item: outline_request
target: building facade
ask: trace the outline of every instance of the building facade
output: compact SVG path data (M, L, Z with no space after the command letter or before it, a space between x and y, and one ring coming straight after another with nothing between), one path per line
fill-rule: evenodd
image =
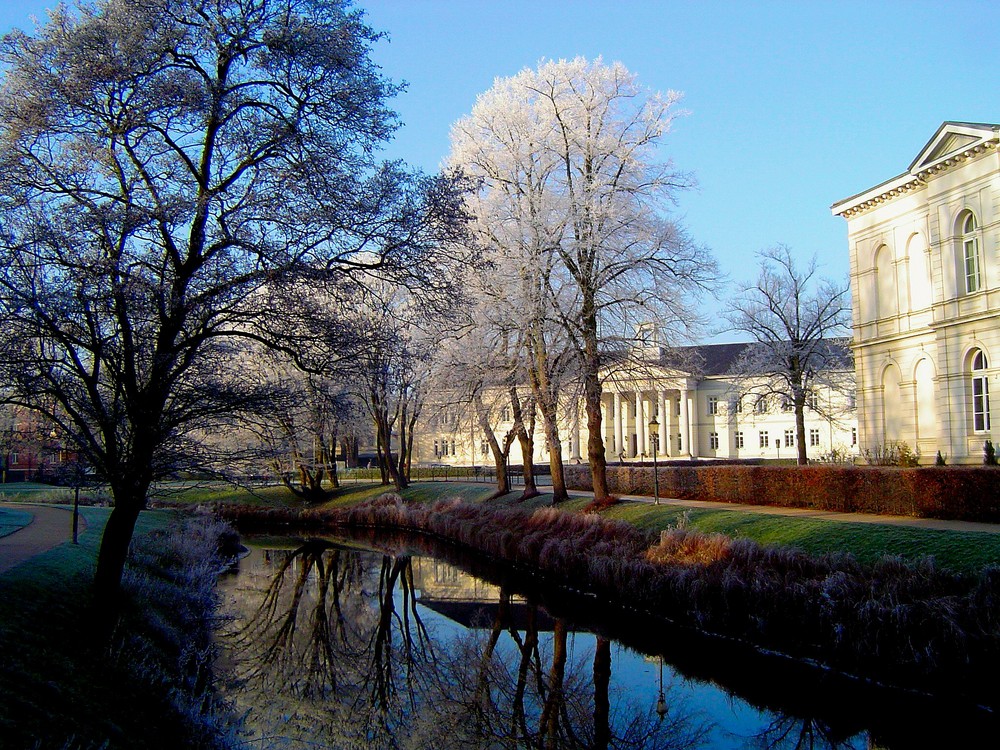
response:
M662 351L655 347L644 357L631 357L605 374L602 417L603 438L608 462L650 460L655 446L658 459L731 459L735 458L794 459L796 455L795 421L790 401L774 391L768 378L747 376L734 370L749 343L707 345ZM806 413L807 454L812 460L835 456L839 461L857 454L857 424L855 416L853 371L846 339L833 344L844 350L844 366L812 391ZM469 406L458 401L449 402L440 393L437 401L425 407L426 420L414 440L414 463L422 465L490 466L493 461L487 440ZM582 398L567 395L561 410L560 439L565 462L586 462L587 426ZM500 395L490 408L490 424L499 440L514 427L511 409ZM535 463L548 463L550 456L539 424L535 431ZM517 441L511 445L510 463L523 462Z
M938 452L950 463L981 463L985 440L993 440L990 390L997 377L996 361L1000 352L1000 124L944 122L903 174L833 205L832 213L847 220L853 312L853 345L856 368L859 440L863 449L903 440L919 455L922 464L933 462Z

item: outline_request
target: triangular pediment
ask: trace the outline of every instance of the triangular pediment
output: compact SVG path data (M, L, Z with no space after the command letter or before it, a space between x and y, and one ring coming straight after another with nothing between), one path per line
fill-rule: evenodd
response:
M921 171L951 157L964 152L997 137L1000 126L992 124L974 123L944 122L917 157L911 164L908 171L914 173Z

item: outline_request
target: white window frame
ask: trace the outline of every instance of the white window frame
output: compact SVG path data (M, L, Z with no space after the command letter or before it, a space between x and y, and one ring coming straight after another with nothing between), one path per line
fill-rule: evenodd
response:
M975 214L971 211L967 211L962 223L962 266L965 283L965 293L970 294L980 291L982 287L982 274L978 236L978 224Z
M983 350L977 350L971 361L971 370L970 374L971 384L973 430L977 433L984 433L990 431L990 412L988 378L987 372L988 362Z

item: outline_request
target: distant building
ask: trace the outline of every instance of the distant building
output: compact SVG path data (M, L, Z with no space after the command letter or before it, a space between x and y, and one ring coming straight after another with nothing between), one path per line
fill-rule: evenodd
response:
M602 424L607 461L651 460L655 441L658 459L796 458L794 415L789 401L776 392L769 377L737 372L742 353L757 344L720 344L664 349L647 342L638 353L605 372ZM847 339L830 340L829 346L839 352L837 371L828 373L810 395L806 413L807 452L810 459L849 457L857 453L857 425L855 416L853 371ZM468 405L438 392L436 401L425 407L422 424L418 424L413 461L420 464L492 465L492 453ZM562 407L560 437L566 462L586 462L587 427L582 398L568 395ZM513 427L511 408L499 391L491 409L490 423L499 438ZM549 458L539 417L535 433L535 463L547 463ZM516 440L511 447L511 464L523 461ZM656 430L648 428L655 415Z
M832 213L845 218L848 226L860 440L863 449L898 440L907 442L925 464L933 461L938 451L951 463L981 463L984 441L993 438L990 384L996 382L1000 348L1000 124L945 122L902 174L832 206Z

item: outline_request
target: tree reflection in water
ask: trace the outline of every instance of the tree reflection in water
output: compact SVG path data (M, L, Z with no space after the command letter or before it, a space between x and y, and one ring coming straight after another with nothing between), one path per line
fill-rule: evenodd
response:
M600 637L587 659L575 659L570 623L556 618L550 637L539 624L544 615L535 604L520 603L523 622L514 623L511 592L501 586L491 622L470 630L429 629L418 610L411 556L359 552L322 541L309 541L293 551L270 551L257 589L252 574L241 573L233 620L224 637L234 679L234 699L247 712L247 727L254 732L248 746L284 747L449 748L688 748L707 747L709 726L689 711L672 710L662 720L651 705L638 705L626 694L611 694L611 642ZM682 700L668 693L668 703Z

